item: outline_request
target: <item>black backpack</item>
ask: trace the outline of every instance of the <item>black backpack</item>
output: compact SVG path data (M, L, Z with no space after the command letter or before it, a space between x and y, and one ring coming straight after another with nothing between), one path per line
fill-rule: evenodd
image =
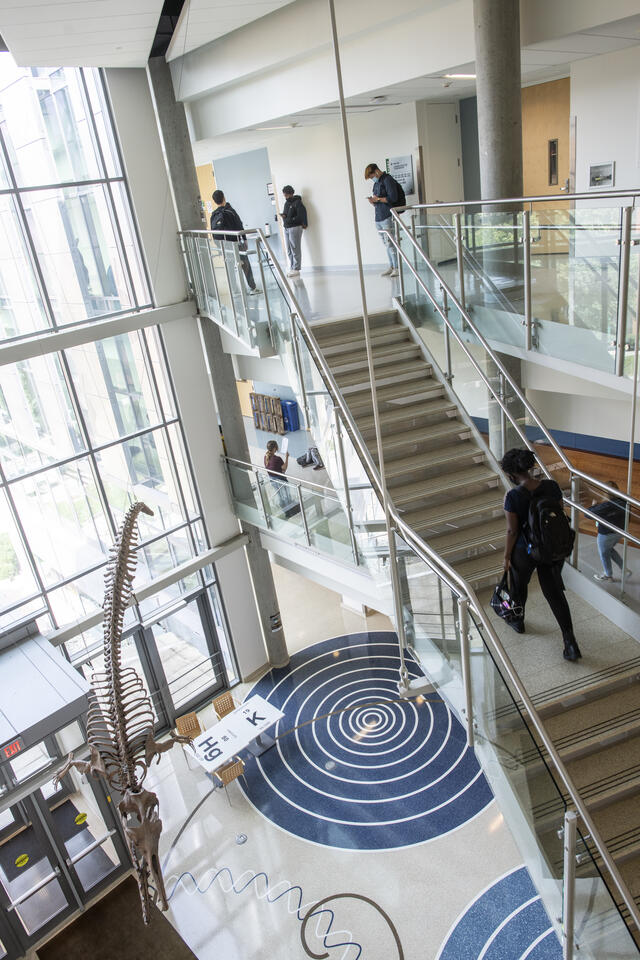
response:
M535 563L550 565L564 560L572 553L576 533L571 527L561 501L534 490L531 496L527 523L528 552Z

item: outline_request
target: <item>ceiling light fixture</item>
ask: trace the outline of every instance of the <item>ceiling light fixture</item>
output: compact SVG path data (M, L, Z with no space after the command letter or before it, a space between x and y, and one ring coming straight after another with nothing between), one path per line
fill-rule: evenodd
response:
M466 74L460 73L458 74L449 74L443 75L447 79L476 79L476 74Z
M380 103L386 101L387 97L384 95L375 95L377 96L373 96L370 100L371 103Z
M276 125L272 125L256 127L255 130L262 131L282 130L287 129L291 129L296 127L298 123L290 123L288 124Z

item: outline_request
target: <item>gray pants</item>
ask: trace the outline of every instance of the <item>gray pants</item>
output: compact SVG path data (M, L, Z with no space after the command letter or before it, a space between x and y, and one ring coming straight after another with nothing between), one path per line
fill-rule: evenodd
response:
M301 242L303 230L302 226L285 227L286 244L287 252L291 270L299 271L301 266Z

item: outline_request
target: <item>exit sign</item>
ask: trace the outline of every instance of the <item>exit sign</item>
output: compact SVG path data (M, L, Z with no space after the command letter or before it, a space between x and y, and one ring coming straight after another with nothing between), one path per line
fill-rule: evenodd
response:
M23 750L24 746L24 740L19 736L18 738L4 745L0 749L0 757L4 760L8 760L15 756Z

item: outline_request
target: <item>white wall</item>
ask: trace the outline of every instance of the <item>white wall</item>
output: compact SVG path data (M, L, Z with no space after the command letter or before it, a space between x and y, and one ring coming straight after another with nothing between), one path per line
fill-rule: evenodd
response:
M355 264L356 260L342 131L338 119L324 124L294 129L288 134L275 137L268 141L269 158L275 188L279 192L284 184L289 183L302 195L309 214L309 227L303 237L303 266L346 266ZM415 153L418 142L415 104L400 104L349 118L351 149L364 264L384 264L386 256L374 226L374 210L365 198L371 194L371 184L364 180L364 167L371 162L377 162L383 170L385 158ZM408 202L418 202L415 194L408 197Z
M576 191L588 191L589 164L612 160L616 163L614 188L640 188L640 45L623 50L578 61L571 65L571 114L576 117ZM593 193L596 200L598 191L594 189Z

